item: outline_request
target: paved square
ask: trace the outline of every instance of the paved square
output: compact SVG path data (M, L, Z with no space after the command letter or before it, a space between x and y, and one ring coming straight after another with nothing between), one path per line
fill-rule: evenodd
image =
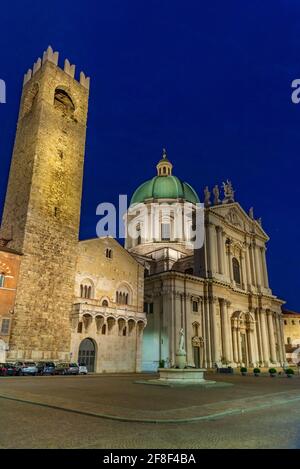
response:
M81 376L0 378L0 417L1 421L0 448L209 448L300 447L300 395L299 391L300 377L289 379L283 376L273 379L268 376L248 377L220 375L212 374L207 377L232 386L218 386L211 389L191 386L175 388L135 384L136 379L153 379L153 375L118 374Z

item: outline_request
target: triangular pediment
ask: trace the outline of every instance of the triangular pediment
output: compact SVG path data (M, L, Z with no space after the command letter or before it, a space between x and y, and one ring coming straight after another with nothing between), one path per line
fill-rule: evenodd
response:
M251 218L243 209L238 202L233 202L235 203L217 205L209 208L209 210L217 215L222 217L225 223L236 228L241 230L245 232L255 234L264 238L267 240L270 239L258 221Z

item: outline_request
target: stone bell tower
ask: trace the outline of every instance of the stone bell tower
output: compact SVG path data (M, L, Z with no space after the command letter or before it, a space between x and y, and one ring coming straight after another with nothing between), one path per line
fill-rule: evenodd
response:
M75 272L76 249L79 231L83 170L89 90L89 80L82 71L78 82L75 78L75 67L66 59L62 70L58 65L58 54L49 46L42 59L38 59L32 69L25 74L16 134L1 229L0 238L6 240L8 246L23 253L15 306L12 322L8 358L13 359L21 358L37 360L42 359L70 359L70 314L72 306Z

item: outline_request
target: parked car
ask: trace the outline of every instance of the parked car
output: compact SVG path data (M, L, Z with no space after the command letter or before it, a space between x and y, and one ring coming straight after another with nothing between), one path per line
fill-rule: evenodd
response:
M60 363L56 365L55 370L55 374L60 375L78 375L79 373L79 366L75 363Z
M0 363L0 376L15 376L18 374L16 365L12 363Z
M38 374L38 369L35 363L31 362L17 362L15 365L17 372L16 374L20 376L30 375L34 376Z
M55 373L55 364L52 362L41 362L37 363L38 374L41 375L54 375Z
M83 374L86 375L88 374L88 370L86 365L84 364L86 363L79 363L79 374Z
M9 376L16 376L17 374L17 369L15 365L11 363L5 363L3 368L4 374L2 375Z

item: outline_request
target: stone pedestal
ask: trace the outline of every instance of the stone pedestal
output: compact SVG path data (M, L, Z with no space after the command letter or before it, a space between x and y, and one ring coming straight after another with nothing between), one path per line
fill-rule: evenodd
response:
M167 381L170 383L196 384L200 384L206 382L204 378L204 373L205 369L181 369L171 368L167 369L163 368L158 368L159 376L159 381Z
M183 369L185 368L187 364L186 357L186 352L184 351L178 351L175 356L175 363L178 368L182 370Z

